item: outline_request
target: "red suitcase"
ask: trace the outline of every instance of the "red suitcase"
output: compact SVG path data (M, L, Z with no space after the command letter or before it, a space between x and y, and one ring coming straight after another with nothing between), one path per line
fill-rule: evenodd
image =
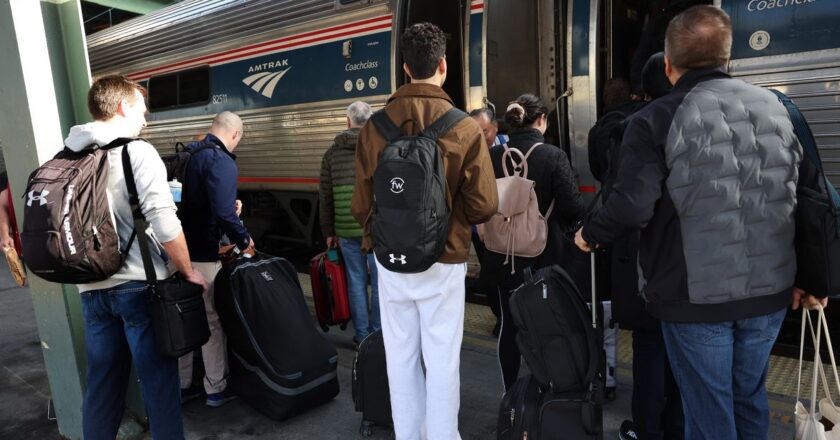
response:
M348 298L347 281L345 269L340 257L340 252L336 249L316 255L310 262L310 272L312 291L316 312L317 320L323 331L328 331L330 325L340 325L342 330L346 329L347 324L351 317ZM332 259L328 257L328 252L332 254Z

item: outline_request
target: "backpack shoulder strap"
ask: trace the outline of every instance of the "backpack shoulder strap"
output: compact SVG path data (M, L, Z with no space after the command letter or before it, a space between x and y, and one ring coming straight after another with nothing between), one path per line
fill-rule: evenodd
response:
M467 114L457 108L453 107L445 113L433 123L421 131L421 135L434 141L437 141L441 135L442 135L463 119L467 117Z
M399 128L394 123L385 111L384 107L373 114L370 120L381 134L389 143L403 135Z
M774 89L770 89L785 107L790 117L796 135L805 153L816 168L825 185L829 200L836 212L840 203L840 195L825 174L824 169L816 143L812 132L800 110L792 100L780 91ZM838 228L840 233L840 216L837 216Z
M140 141L149 142L142 138L135 138L121 137L115 139L109 143L98 148L102 150L107 150L115 148L126 145L134 141Z
M537 142L526 152L524 156L525 160L527 160L535 149L541 145L543 145L543 143L541 142Z

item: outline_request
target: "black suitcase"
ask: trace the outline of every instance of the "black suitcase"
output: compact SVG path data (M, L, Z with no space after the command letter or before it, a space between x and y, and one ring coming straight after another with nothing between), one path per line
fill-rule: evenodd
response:
M497 439L502 440L586 440L601 437L602 405L594 400L595 395L591 393L554 393L544 390L531 373L518 379L502 399L497 425Z
M356 411L362 413L362 420L360 432L364 437L372 436L374 425L387 426L392 426L392 417L384 342L382 332L378 330L365 337L360 344L354 360L352 382L352 393Z
M517 343L533 376L529 380L531 392L517 392L526 400L517 405L525 410L530 407L540 408L535 420L525 417L521 424L531 426L528 435L524 431L502 435L503 429L496 430L500 440L513 438L517 440L534 439L597 440L603 439L602 424L602 408L605 383L605 357L602 334L597 309L589 308L570 276L557 265L539 270L534 275L526 268L523 283L510 297L510 307L514 321L518 328ZM510 417L509 408L517 407L516 403L505 403L519 398L514 391L519 381L503 399L497 425L501 428ZM594 287L592 292L592 304L598 304ZM591 269L594 280L595 263L593 253ZM526 399L535 399L532 403Z
M230 389L258 411L275 420L281 420L330 400L339 393L339 383L337 377L337 351L316 327L308 308L294 267L284 259L259 253L253 258L240 257L219 272L215 281L215 302L223 328L227 336L230 371L228 381Z
M509 391L505 393L500 406L499 415L497 423L497 439L502 440L510 440L537 439L540 406L542 394L537 381L532 374L518 378Z

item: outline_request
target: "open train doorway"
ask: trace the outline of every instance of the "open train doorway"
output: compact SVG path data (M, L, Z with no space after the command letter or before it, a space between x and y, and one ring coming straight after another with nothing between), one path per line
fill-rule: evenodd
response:
M398 87L409 82L409 78L404 74L402 66L404 62L399 45L399 37L404 29L413 24L424 22L429 22L435 24L448 34L446 57L448 69L447 77L443 87L444 91L451 97L456 107L466 111L468 89L467 85L466 22L469 1L463 0L399 0L399 7L400 15L399 26L400 32L397 36L397 44L395 74L395 82Z

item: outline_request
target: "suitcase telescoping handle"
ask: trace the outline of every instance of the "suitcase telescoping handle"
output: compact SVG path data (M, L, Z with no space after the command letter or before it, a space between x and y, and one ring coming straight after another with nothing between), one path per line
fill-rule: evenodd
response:
M597 300L596 293L596 270L595 266L596 262L595 253L594 251L590 252L591 264L591 306L592 324L593 328L597 328L597 324L596 301Z

